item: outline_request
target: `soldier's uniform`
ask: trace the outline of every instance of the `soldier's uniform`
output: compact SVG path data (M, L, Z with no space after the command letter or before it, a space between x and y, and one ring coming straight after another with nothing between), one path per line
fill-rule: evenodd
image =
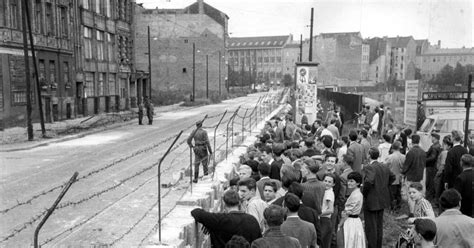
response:
M208 154L212 154L212 150L210 144L207 133L206 131L202 129L202 122L197 122L196 125L197 128L190 135L187 140L188 145L193 149L195 155L194 166L194 178L193 182L197 182L199 175L199 166L201 162L203 166L204 175L208 175ZM194 145L191 143L194 138Z
M138 106L138 117L139 125L142 125L142 121L144 114L144 108L143 103L140 103Z

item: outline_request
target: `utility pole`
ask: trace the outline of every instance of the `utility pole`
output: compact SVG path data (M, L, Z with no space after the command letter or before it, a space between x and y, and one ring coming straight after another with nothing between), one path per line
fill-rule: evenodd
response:
M208 68L208 57L209 57L207 53L206 55L206 98L209 99L209 78L208 73L209 75Z
M192 85L192 94L191 101L194 102L195 98L195 51L196 53L195 48L195 44L193 41L193 58L192 56L193 64L193 68Z
M310 36L309 53L309 60L310 62L312 61L312 57L313 41L313 22L314 8L311 8L311 12L310 27Z
M303 54L302 50L303 46L302 34L300 34L300 51L299 62L302 62L302 58Z
M467 149L468 145L468 140L469 136L468 134L469 130L470 114L471 103L472 81L472 74L470 74L468 78L468 89L467 94L468 92L467 98L465 103L466 111L465 127L464 134L464 145Z
M218 54L219 58L219 62L218 66L219 66L218 70L219 78L218 80L219 84L219 98L221 95L221 51L219 50Z
M149 99L151 102L152 86L152 79L151 62L151 47L150 26L148 26L147 29L148 47L148 61L149 79Z
M43 137L46 137L46 133L44 121L44 116L42 106L41 89L39 79L39 75L37 65L36 55L33 36L32 33L31 25L30 16L29 12L27 10L26 15L30 43L32 55L35 74L36 84L36 90L37 94L38 104L42 134ZM29 1L27 0L23 0L24 5L24 9L29 10Z
M24 62L25 66L26 96L27 123L27 131L28 141L32 141L34 137L33 134L33 130L31 114L32 114L31 97L31 88L30 75L31 77L29 63L28 49L27 26L27 20L26 16L28 10L25 5L22 9L23 9L22 14L22 26L23 40Z

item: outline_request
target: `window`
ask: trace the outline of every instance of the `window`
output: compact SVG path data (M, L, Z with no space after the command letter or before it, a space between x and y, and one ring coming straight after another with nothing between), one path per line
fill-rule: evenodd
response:
M43 14L42 5L41 1L35 1L34 20L34 31L37 33L43 33L43 25L44 27L43 20Z
M102 12L102 4L103 0L95 0L95 11L96 13L101 14Z
M281 63L282 61L281 57L280 56L276 57L276 59L277 63Z
M67 7L63 6L61 6L59 7L60 21L61 25L60 26L59 24L60 28L61 37L67 38L68 36L68 23L69 25L68 18L68 11Z
M401 69L403 69L403 62L400 66Z
M258 57L257 60L258 63L262 63L262 57Z
M85 58L88 59L92 59L92 48L91 43L92 33L92 29L87 27L84 27L84 32L85 54Z
M39 68L39 77L37 77L41 80L45 80L46 78L45 61L43 60L39 60L38 66Z
M107 34L107 46L108 60L112 62L116 61L115 60L114 43L114 36L112 34L108 33Z
M97 30L96 33L97 37L97 59L100 60L104 60L104 32L102 31Z
M10 22L11 28L20 29L21 29L21 21L19 13L20 7L19 9L18 2L20 1L11 1L10 8Z
M6 5L5 1L0 1L0 27L6 26L5 20L6 14L5 12L7 8L6 8L5 4ZM0 94L0 104L3 104L3 99L1 99L1 98L3 94ZM0 109L3 109L3 105L1 105Z
M115 74L109 74L109 81L108 79L109 84L108 85L109 95L116 95L117 93L116 94L115 78Z
M50 74L49 72L50 79L50 83L52 84L56 83L56 69L55 62L54 60L50 60L49 64L49 68Z
M270 57L270 62L273 63L275 62L275 57Z
M63 81L65 84L69 84L70 83L69 76L69 66L68 62L63 62Z
M90 5L89 1L91 0L83 0L82 2L83 4L83 8L89 10L90 9Z
M55 34L54 29L55 25L54 24L53 7L52 3L46 3L46 34L51 36Z
M187 69L186 68L182 68L182 73L187 73Z
M13 95L12 99L13 101L13 105L22 105L26 104L26 90L25 88L15 87L12 91L12 95Z
M188 43L188 39L185 39L184 42L186 45ZM233 42L232 44L234 44Z
M92 73L85 73L85 97L88 97L95 96L94 78L94 74Z
M104 85L105 86L104 82L105 78L105 73L98 73L98 94L99 96L103 96L105 92L104 87L105 89Z
M112 14L111 9L111 5L110 0L105 0L104 6L105 8L105 14L107 17L111 17Z

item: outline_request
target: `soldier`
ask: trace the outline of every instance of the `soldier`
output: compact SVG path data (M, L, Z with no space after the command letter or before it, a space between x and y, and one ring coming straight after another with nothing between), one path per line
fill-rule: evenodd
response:
M143 125L142 121L144 112L144 107L143 102L140 102L138 106L138 117L139 125Z
M148 122L149 125L152 125L154 112L154 108L153 103L149 100L147 101L146 102L146 107L147 117L149 121Z
M208 175L208 152L209 150L209 155L212 154L212 150L210 144L207 133L202 127L202 121L198 121L196 124L196 128L190 135L187 140L188 145L193 149L195 155L194 166L194 178L193 182L197 184L199 173L199 166L201 162L203 166L204 176ZM192 140L194 137L194 145L193 147Z

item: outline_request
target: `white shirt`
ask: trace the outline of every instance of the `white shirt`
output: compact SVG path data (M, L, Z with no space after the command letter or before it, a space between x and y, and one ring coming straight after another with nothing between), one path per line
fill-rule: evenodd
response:
M371 128L373 131L377 131L378 129L379 118L379 114L377 112L373 117L371 124Z
M326 128L322 130L320 137L322 137L326 135L328 135L332 137L333 138L334 138L332 132L330 131Z
M323 212L328 210L330 205L334 205L335 197L334 193L332 188L325 190L321 211ZM330 212L329 214L322 215L319 217L325 217L330 218L331 216Z

